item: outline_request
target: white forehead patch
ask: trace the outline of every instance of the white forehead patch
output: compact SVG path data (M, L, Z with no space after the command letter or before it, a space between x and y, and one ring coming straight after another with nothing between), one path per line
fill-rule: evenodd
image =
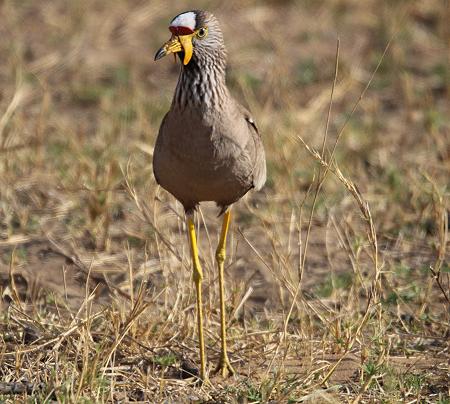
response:
M189 28L193 30L195 29L196 25L196 16L194 12L187 12L182 14L181 14L174 18L171 23L170 26L177 27L181 26Z

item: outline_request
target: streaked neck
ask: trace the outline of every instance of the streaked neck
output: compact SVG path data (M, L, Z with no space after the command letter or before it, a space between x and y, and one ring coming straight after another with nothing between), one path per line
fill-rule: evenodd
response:
M200 59L194 56L187 66L182 66L174 97L174 103L176 103L178 108L194 107L199 109L204 112L218 108L228 95L228 93L225 82L225 74L226 62L225 57L206 58Z

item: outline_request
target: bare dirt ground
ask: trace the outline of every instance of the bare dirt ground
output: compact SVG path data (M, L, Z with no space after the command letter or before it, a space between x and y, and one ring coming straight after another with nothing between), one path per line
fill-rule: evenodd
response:
M348 402L449 402L450 291L448 241L450 150L449 5L445 2L328 0L324 1L197 1L195 6L213 11L221 21L229 54L228 82L232 92L252 110L263 136L268 163L268 180L264 189L236 204L227 260L227 283L230 357L239 374L226 380L211 374L219 353L219 326L217 280L214 257L220 223L215 207L206 203L197 216L204 280L207 352L212 382L199 387L189 373L197 373L198 359L194 293L182 207L154 183L151 164L153 145L162 116L169 106L180 66L167 59L155 64L152 56L169 35L167 24L174 15L193 6L184 1L93 0L21 1L4 0L0 5L0 294L0 402ZM332 89L332 109L327 122Z

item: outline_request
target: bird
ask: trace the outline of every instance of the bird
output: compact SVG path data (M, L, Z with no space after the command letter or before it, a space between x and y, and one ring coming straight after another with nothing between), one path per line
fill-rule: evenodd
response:
M203 381L207 380L205 347L203 330L202 285L203 274L199 256L194 220L195 212L201 202L212 201L216 203L223 218L219 240L215 256L217 262L219 286L221 355L215 372L227 377L235 373L228 356L226 336L227 332L225 304L224 264L226 257L226 242L231 220L231 206L251 190L261 190L266 180L266 160L262 139L251 113L233 98L228 89L226 81L227 53L222 32L218 20L212 13L202 10L191 10L179 14L172 19L169 25L171 36L155 54L156 61L172 53L181 60L180 72L170 108L162 120L155 144L153 156L153 171L156 182L178 200L184 206L193 270L193 280L196 290L197 331L199 344L200 366L199 378Z

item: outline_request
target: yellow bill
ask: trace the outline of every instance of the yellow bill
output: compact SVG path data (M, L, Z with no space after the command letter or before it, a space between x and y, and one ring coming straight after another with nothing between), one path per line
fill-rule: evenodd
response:
M161 47L156 54L154 60L158 60L169 54L173 53L174 54L179 52L184 51L183 65L187 65L192 57L193 52L193 48L192 39L195 34L191 34L189 35L174 36Z

